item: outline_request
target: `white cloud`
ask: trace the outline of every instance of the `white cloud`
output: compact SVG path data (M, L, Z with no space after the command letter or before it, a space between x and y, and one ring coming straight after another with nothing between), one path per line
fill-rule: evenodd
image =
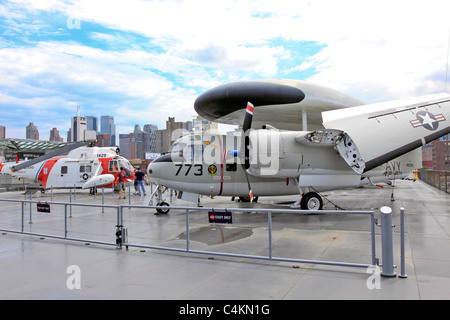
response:
M303 23L314 28L314 38L328 46L312 58L317 73L309 79L342 90L368 102L392 99L405 96L431 93L445 89L441 81L431 81L430 76L439 72L445 73L448 35L450 24L446 16L450 8L450 3L442 1L421 2L415 1L348 1L328 3L327 7L320 7L321 1L314 1ZM322 9L323 28L310 19L318 17Z
M306 1L300 0L242 0L236 1L186 0L142 1L138 0L24 1L15 0L0 5L0 15L9 23L0 37L0 84L2 91L0 103L26 106L38 105L47 111L59 104L60 111L88 101L100 112L113 107L117 113L116 121L124 128L132 127L127 121L158 121L162 127L168 116L176 115L177 120L188 120L194 115L193 102L198 94L210 88L228 82L251 78L279 77L309 70L312 74L307 80L329 86L368 102L372 102L443 91L444 85L450 24L447 17L450 7L448 0L432 0L426 1L406 0L345 0L341 1L323 0ZM93 46L71 35L65 24L53 26L53 30L66 35L63 41L56 38L43 39L43 29L52 22L39 17L39 13L46 13L45 18L55 16L80 19L80 32L85 34L86 38L104 46ZM302 51L302 41L312 41L323 46L319 53L311 54ZM22 30L26 31L20 38L26 43L14 43L13 35L20 35ZM137 42L128 34L135 34L142 43ZM91 30L92 25L103 26L98 30ZM290 47L284 44L284 40L289 41Z
M317 74L310 79L355 93L353 88L357 87L365 92L376 91L375 96L390 98L399 95L419 94L441 90L443 83L436 82L432 85L426 80L431 75L445 68L449 25L447 17L450 7L449 1L365 1L355 0L333 1L225 1L195 0L191 1L157 1L147 2L133 1L125 3L121 1L81 1L77 7L84 19L92 19L120 29L131 30L154 38L155 43L161 44L171 55L179 57L187 56L204 66L217 68L223 71L244 70L256 76L271 76L280 71L277 57L283 54L281 49L264 46L267 41L276 37L288 39L314 41L325 44L326 48L308 62L308 67L314 62Z

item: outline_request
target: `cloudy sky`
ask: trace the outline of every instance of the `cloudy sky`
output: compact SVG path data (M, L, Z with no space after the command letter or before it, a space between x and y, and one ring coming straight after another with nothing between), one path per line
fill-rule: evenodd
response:
M132 0L0 0L0 125L6 126L6 137L25 138L25 128L31 121L39 128L41 140L48 139L50 130L56 126L64 138L79 104L83 116L114 115L118 133L132 133L135 124L153 123L163 130L168 116L175 116L177 121L191 120L195 115L193 104L198 95L215 86L235 81L266 78L286 78L304 80L328 86L369 103L445 91L450 26L450 0L429 0L425 1L363 0L170 0L154 1Z

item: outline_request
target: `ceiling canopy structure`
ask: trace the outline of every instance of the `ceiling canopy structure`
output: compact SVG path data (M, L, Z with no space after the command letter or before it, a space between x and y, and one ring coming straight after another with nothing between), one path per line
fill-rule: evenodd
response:
M59 142L45 141L34 140L28 139L17 139L10 138L6 139L0 139L0 150L12 151L19 152L40 153L44 153L49 150L66 146L72 144L70 143Z
M25 139L8 138L6 139L0 139L0 156L4 156L6 162L12 161L16 161L17 157L21 159L29 159L36 158L45 154L50 151L68 146L74 143L71 142L67 143L68 142L41 141L37 140Z

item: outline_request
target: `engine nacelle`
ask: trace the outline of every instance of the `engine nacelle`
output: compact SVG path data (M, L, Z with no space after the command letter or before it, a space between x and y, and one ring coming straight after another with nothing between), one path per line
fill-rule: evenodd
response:
M270 177L278 177L280 168L280 160L283 156L283 144L282 135L279 130L271 130L262 129L258 130L251 130L248 136L249 141L248 156L247 171L252 175Z
M345 175L354 173L338 151L336 146L344 140L345 136L338 131L332 132L307 132L281 131L272 129L268 130L260 129L262 130L252 130L249 134L249 148L248 173L255 176L259 176L279 178L297 178L302 175Z

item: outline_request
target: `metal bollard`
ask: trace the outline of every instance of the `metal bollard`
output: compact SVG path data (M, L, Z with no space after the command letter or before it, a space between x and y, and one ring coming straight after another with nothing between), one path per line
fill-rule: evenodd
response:
M381 276L388 277L394 277L397 275L394 271L393 248L392 225L392 208L385 206L380 209L381 226L382 240L382 269Z

